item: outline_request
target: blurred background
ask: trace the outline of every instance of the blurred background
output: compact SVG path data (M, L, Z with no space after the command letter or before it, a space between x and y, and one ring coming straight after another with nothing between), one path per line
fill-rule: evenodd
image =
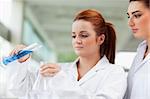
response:
M54 62L71 62L77 57L74 52L72 47L71 40L71 28L74 17L77 12L81 10L88 9L95 9L101 12L106 20L113 23L117 32L117 45L116 64L120 65L129 70L133 58L135 55L137 46L140 41L134 39L129 29L127 24L128 20L127 15L128 0L0 0L0 56L8 55L8 54L16 45L21 44L29 45L36 42L44 46L40 50L34 53L32 59L35 64L41 61ZM16 98L7 91L7 81L6 77L7 71L0 67L0 99L12 98Z

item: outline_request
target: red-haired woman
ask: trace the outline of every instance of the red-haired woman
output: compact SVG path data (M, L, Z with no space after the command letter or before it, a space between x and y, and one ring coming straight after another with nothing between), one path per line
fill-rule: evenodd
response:
M52 78L51 89L55 95L54 94L54 99L56 99L56 95L58 99L122 99L124 95L126 88L126 78L124 70L119 66L114 65L115 52L116 40L116 35L111 23L106 22L100 13L94 10L85 10L78 13L75 18L72 25L72 44L76 54L79 56L73 63L57 64L52 64L50 63L42 65L39 72L42 76L46 77L50 77ZM28 93L27 97L31 97L29 92L32 92L32 86L34 86L36 77L30 77L34 75L28 70L29 69L24 70L25 67L21 66L19 66L20 70L16 72L19 75L14 76L13 79L14 79L12 85L12 93L14 88L14 92L17 96L20 92L21 93L20 95L25 97L25 93ZM19 47L11 53L17 53L20 49L20 47ZM23 61L28 59L26 58L22 58L19 62L25 62ZM49 99L51 99L51 97L46 96ZM28 90L26 86L29 86L27 87L31 90ZM36 99L35 96L34 99ZM26 63L21 63L24 64Z

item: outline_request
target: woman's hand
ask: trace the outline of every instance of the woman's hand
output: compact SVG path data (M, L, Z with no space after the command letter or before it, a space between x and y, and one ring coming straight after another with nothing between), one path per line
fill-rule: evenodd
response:
M14 55L15 54L19 54L17 53L26 47L25 45L17 45L15 49L11 51L10 56ZM25 55L25 56L19 59L18 58L18 62L22 63L23 62L24 62L29 59L31 55L29 54L30 55Z
M57 64L53 64L49 63L47 64L45 64L40 67L40 74L43 76L47 77L48 76L52 77L56 75L60 70L60 68Z

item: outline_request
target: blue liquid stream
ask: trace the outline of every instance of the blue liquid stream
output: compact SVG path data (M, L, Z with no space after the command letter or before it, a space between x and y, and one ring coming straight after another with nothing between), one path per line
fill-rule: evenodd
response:
M6 57L3 58L2 63L5 65L7 65L12 62L23 57L24 56L33 52L34 51L27 50L23 50L19 52L19 53L12 56Z

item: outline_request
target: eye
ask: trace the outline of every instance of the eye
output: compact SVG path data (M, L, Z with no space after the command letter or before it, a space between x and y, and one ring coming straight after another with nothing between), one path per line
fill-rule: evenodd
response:
M76 35L72 35L72 38L76 38Z
M129 19L130 17L131 16L127 14L127 18Z
M128 12L127 14L127 18L130 18L130 16Z
M135 14L134 16L135 18L139 18L143 15L141 14Z
M127 12L127 18L130 18L130 16Z
M82 34L81 37L83 38L87 38L88 36L89 35Z

